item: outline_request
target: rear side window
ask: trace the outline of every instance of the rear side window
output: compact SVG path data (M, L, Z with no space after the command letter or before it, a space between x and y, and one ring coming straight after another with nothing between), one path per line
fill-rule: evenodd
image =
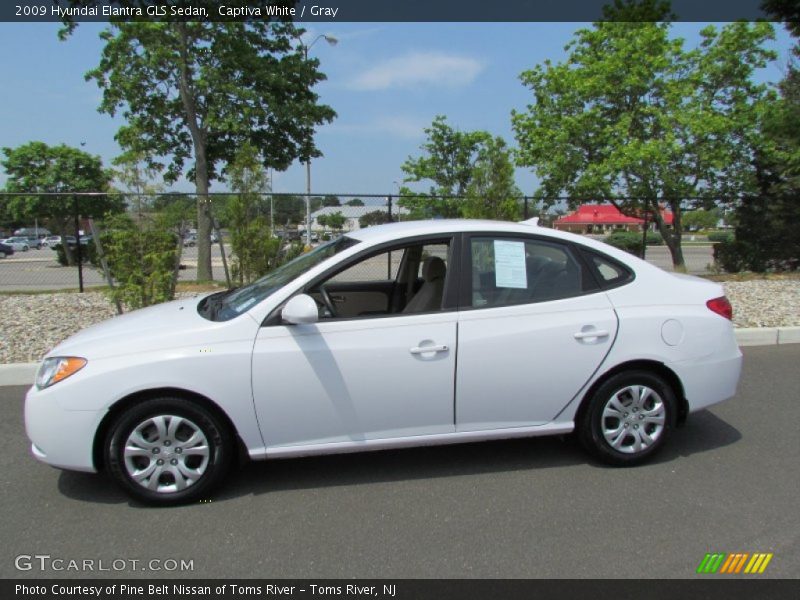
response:
M591 250L584 248L580 248L585 258L594 270L595 274L603 289L608 289L621 286L633 281L634 275L632 271L621 263L611 258Z
M485 308L539 302L576 296L596 287L591 276L583 264L566 245L531 239L496 237L474 237L470 239L471 272L471 306L475 308Z

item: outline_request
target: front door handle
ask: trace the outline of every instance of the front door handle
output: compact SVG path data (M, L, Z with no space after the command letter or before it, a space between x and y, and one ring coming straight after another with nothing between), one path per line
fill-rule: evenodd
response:
M445 352L449 350L448 345L433 345L429 346L423 346L413 347L408 351L412 354L419 354L432 353Z
M609 336L609 332L604 330L597 330L593 329L591 330L582 331L574 333L574 338L578 340L590 338L600 338Z

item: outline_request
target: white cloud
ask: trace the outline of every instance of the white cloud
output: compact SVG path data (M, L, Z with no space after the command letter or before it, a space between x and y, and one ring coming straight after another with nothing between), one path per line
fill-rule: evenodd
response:
M463 86L472 82L484 68L484 64L472 58L436 52L417 52L387 60L359 74L350 84L352 89L370 91L401 87L416 87L430 85L453 87Z
M356 135L377 135L388 136L406 139L417 139L423 136L423 129L429 125L430 120L426 121L420 118L400 115L389 115L375 118L369 121L361 123L343 123L337 122L320 130L321 133Z

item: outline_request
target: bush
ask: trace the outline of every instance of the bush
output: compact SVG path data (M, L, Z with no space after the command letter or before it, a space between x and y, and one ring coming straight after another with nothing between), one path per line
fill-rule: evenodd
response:
M613 232L604 239L605 243L621 249L638 256L641 256L642 250L642 237L641 233L622 231L617 232Z
M173 280L178 258L176 236L168 227L146 222L135 223L130 216L125 214L112 217L106 223L108 230L102 234L103 248L109 269L117 285L110 293L112 299L124 302L128 307L135 309L170 300L174 297L174 289Z
M709 242L720 243L733 242L735 238L734 234L732 232L720 231L709 232L708 237Z
M87 244L81 246L81 263L89 263L94 266L99 266L100 264L94 241L90 240ZM59 264L67 267L68 263L65 250L62 244L58 244L53 247L56 252L56 257ZM73 247L73 254L77 250Z
M654 245L659 246L664 244L663 238L660 232L651 232L649 231L646 236L646 243L649 247L649 245Z
M715 243L713 247L714 264L726 272L733 273L744 271L750 271L762 273L768 271L796 271L800 265L800 260L791 258L771 258L771 252L760 245L740 240L732 240L724 242Z

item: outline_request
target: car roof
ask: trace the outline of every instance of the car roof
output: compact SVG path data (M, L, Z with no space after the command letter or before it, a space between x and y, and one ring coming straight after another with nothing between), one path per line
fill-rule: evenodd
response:
M368 227L345 233L347 236L372 245L410 237L465 232L509 233L532 234L575 243L600 251L621 261L637 270L658 270L657 268L627 252L588 237L537 225L535 219L515 223L506 221L467 219L433 219L421 221L404 221Z

